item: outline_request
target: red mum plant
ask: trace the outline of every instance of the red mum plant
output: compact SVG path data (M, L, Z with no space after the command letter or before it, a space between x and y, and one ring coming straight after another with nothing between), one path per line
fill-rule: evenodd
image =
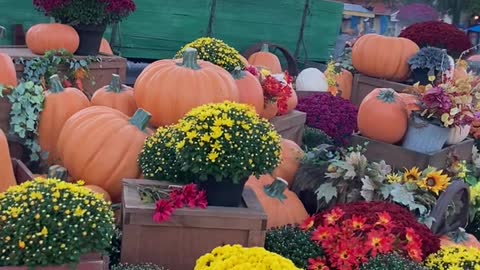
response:
M278 114L281 115L285 114L288 110L288 100L292 95L292 87L293 77L288 74L288 72L285 73L282 79L280 79L266 70L259 71L255 67L251 66L246 69L253 75L258 76L263 89L265 103L272 102L276 102L278 107Z
M157 201L155 213L153 217L154 221L160 223L165 222L169 220L176 209L185 207L194 208L198 207L204 209L207 207L206 192L198 190L198 187L194 184L190 184L179 188L174 188L170 193L169 198Z
M43 13L47 16L55 18L59 22L67 24L102 25L106 25L119 22L135 11L136 6L133 0L34 0L33 3L35 8Z
M359 269L360 266L380 254L386 254L394 252L402 254L409 257L414 261L421 262L423 253L421 249L422 243L422 239L413 228L407 227L405 237L394 232L400 226L394 221L389 213L384 211L377 213L371 222L364 214L355 214L350 217L346 217L346 212L340 208L335 208L321 215L322 221L312 235L312 240L316 241L322 247L326 254L326 259L320 258L310 260L310 265L309 269L333 269L348 270Z
M375 227L378 235L393 235L395 239L395 245L401 242L403 245L400 251L406 252L412 258L420 256L423 260L429 255L436 252L440 249L440 241L438 237L434 235L428 227L418 222L415 216L405 208L396 204L385 202L358 202L352 203L337 205L335 209L327 212L318 214L315 218L315 226L322 229L317 233L317 237L320 237L322 232L331 230L324 224L330 224L331 220L336 220L334 225L345 230L346 224L353 228L353 224L358 223L355 227L358 228L361 223L369 233ZM382 248L389 243L380 241ZM352 234L348 230L343 233ZM381 249L377 249L377 253L381 253ZM413 241L415 244L407 245ZM415 249L417 244L419 249Z
M408 27L401 32L400 37L407 38L415 42L420 47L425 47L429 46L438 48L447 49L448 54L454 57L458 57L464 51L472 47L471 41L465 33L453 25L438 21L428 21L430 22L425 22L414 24Z

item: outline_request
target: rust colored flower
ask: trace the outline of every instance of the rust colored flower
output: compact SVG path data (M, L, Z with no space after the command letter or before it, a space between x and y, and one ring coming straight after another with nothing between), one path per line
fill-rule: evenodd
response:
M351 220L351 225L354 230L361 230L366 229L367 226L366 221L367 223L367 219L366 217L362 217L357 215L354 215Z
M324 215L326 225L327 224L333 224L337 222L338 220L342 218L345 212L342 209L338 208L334 208L333 210L328 213Z
M314 227L315 222L315 218L316 217L312 216L308 218L307 218L300 227L302 230L307 231Z
M309 263L308 270L330 270L330 269L327 265L326 259L318 257L319 258L312 259L311 257L308 261Z
M380 230L378 231L373 231L369 233L368 234L367 246L371 248L371 256L376 257L378 253L382 254L385 254L390 252L393 251L394 247L393 248L394 238L385 231Z
M389 213L387 212L381 212L383 213L378 213L378 220L376 224L376 225L380 225L384 227L388 228L389 226L392 221L392 219Z

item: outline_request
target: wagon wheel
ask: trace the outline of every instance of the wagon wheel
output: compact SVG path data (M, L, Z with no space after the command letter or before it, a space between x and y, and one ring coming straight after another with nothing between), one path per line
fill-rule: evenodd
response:
M243 53L243 56L248 59L250 56L256 52L259 52L264 44L268 44L269 48L272 48L272 51L278 50L281 51L287 62L288 66L288 70L289 74L293 76L297 76L298 74L298 69L297 62L293 55L286 48L279 45L267 42L262 42L256 44L252 46Z
M459 228L463 228L468 224L470 202L469 193L469 187L463 181L457 180L452 182L445 192L441 195L433 209L431 215L435 220L433 223L431 230L437 235L443 235L456 230Z

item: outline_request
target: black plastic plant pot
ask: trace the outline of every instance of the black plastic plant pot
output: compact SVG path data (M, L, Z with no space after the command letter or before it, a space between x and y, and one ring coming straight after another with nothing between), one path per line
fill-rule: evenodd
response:
M209 177L207 181L199 181L197 185L202 189L206 191L208 206L237 207L241 205L242 197L243 190L247 179L240 181L240 183L234 183L225 179L221 182L217 182L214 177Z
M106 29L106 25L85 25L79 24L74 27L78 34L80 38L80 42L79 47L75 53L76 55L85 56L94 56L98 55L100 48L103 35Z

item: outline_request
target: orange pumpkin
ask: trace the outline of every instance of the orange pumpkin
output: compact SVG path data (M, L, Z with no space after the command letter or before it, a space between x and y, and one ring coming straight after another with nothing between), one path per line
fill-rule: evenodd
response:
M102 195L104 200L107 201L111 201L111 197L110 197L109 193L102 188L98 186L94 185L85 185L84 187L88 189L89 189L95 193L101 194Z
M260 115L262 114L264 106L264 102L263 89L258 79L253 75L249 72L243 71L237 68L233 71L232 76L234 77L239 93L239 102L242 103L249 104L255 107L257 113Z
M79 46L80 39L78 34L74 28L68 25L55 23L53 24L38 24L33 26L27 31L26 36L26 42L27 46L34 54L38 54L42 55L46 52L52 50L57 50L64 49L71 53L75 53Z
M106 190L110 195L113 202L117 202L121 199L122 183L123 178L138 178L141 173L137 163L137 159L150 132L146 127L151 115L140 108L131 119L124 114L114 109L103 106L92 106L81 111L72 116L65 124L58 140L57 148L60 158L74 180L82 179L89 185L96 185Z
M408 113L409 116L412 112L421 110L420 106L418 104L420 101L418 97L414 95L406 93L398 93L398 95L404 103L405 105L405 107Z
M239 97L238 89L232 76L222 68L206 61L197 60L197 50L189 47L184 54L183 60L163 60L157 61L148 66L138 77L134 87L137 106L143 108L152 114L151 124L156 127L165 125L174 124L193 108L209 103L219 103L227 100L232 101L238 101Z
M114 55L114 54L108 41L104 38L102 38L100 47L99 52L105 55Z
M288 183L284 180L280 178L273 179L271 176L261 176L259 180L252 176L247 182L246 186L251 188L256 194L259 201L267 215L267 230L274 227L283 226L289 224L300 224L309 217L309 216L302 203L298 198L296 194L288 189Z
M0 128L0 193L5 192L8 188L17 184L15 175L13 169L7 139L3 131Z
M48 164L55 164L58 162L56 148L58 138L63 126L68 119L77 112L88 107L90 103L87 97L78 89L70 87L66 88L63 87L58 75L52 75L50 79L51 86L50 90L45 93L45 97L44 108L40 116L39 125L39 142L42 150L49 153Z
M265 118L265 119L269 120L276 116L278 112L278 106L276 100L275 102L265 101L264 106L263 113L262 111L261 117Z
M269 52L269 48L268 44L263 44L261 51L255 53L251 55L248 59L248 61L251 65L265 68L272 72L274 74L283 73L279 58L274 54Z
M419 51L419 47L411 40L404 38L390 37L374 34L368 34L359 38L355 43L352 49L352 64L359 72L368 76L401 82L409 78L410 71L408 60L412 57Z
M286 139L281 138L281 161L280 165L276 168L272 174L273 177L278 177L283 179L287 181L290 187L292 186L295 179L296 174L300 166L301 160L303 159L304 153L302 149L293 141Z
M13 61L8 54L0 53L0 85L16 87L18 83L17 80L15 67Z
M353 82L353 76L351 72L345 69L342 69L342 72L336 77L336 81L338 85L338 88L341 92L341 97L345 99L350 100L351 99Z
M119 74L112 74L112 80L110 84L99 89L93 94L91 101L91 106L105 106L113 108L118 110L131 117L137 109L136 101L135 101L133 89L130 87L121 84L121 80Z
M361 103L359 108L357 121L359 130L363 136L386 143L397 143L403 138L407 130L408 124L408 115L405 104L402 99L393 89L383 88L377 88L368 94Z
M457 246L459 245L463 246L468 247L480 248L480 243L476 238L476 237L471 234L466 233L464 229L460 228L459 227L458 231L444 235L440 237L440 246L443 247Z

